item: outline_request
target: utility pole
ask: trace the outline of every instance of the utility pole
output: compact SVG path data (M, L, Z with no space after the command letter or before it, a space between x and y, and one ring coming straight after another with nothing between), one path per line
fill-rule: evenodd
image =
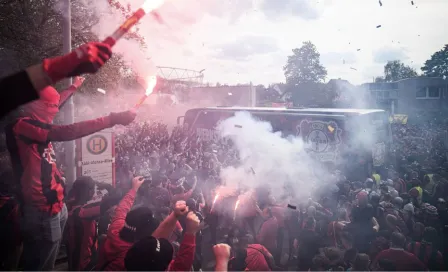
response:
M66 54L72 51L71 30L71 0L64 0L64 8L62 13L63 17L63 54ZM65 164L66 168L65 173L66 181L69 188L71 185L75 180L75 162L75 141L70 141L65 143ZM74 108L73 97L70 97L63 107L64 117L64 124L70 124L74 123ZM70 78L64 82L65 87L69 87L72 83L72 79Z

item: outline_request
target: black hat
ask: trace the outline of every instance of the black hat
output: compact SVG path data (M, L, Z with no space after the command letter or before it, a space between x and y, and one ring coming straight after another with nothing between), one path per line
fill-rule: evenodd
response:
M124 226L120 233L120 237L124 240L129 242L133 242L146 233L152 234L152 233L158 226L159 222L155 219L152 211L147 207L137 207L129 212L126 217Z
M134 244L128 251L125 258L125 266L127 271L166 271L169 265L172 260L174 251L172 245L168 240L164 239L157 239L151 236L143 238Z

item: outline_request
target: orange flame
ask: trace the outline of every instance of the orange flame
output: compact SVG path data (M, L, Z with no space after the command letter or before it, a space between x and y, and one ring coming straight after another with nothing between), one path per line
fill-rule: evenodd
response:
M148 96L153 92L155 87L157 83L157 78L156 76L152 76L148 78L147 88L145 92L145 95Z
M145 11L146 14L151 12L159 8L164 2L164 0L146 0L142 6L141 8Z

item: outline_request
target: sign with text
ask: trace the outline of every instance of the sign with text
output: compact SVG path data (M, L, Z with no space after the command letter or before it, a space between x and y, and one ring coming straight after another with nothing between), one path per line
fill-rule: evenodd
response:
M78 170L77 172L78 176L90 176L96 181L103 182L115 185L115 167L114 136L112 131L104 130L85 137L77 141L78 161Z

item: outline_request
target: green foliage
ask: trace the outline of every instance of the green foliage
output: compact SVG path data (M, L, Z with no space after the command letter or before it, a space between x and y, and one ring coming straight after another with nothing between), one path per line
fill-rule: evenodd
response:
M411 67L404 64L400 61L399 60L396 60L392 61L388 61L386 65L384 67L384 81L386 82L390 82L397 81L403 79L409 78L416 77L418 76L417 72L412 68Z
M385 82L385 78L381 76L377 77L376 76L374 80L375 82L376 83L381 83Z
M421 69L423 72L425 76L432 77L437 77L448 78L448 44L446 44L443 49L434 53L429 60L426 61Z
M330 104L333 96L332 92L328 90L322 82L324 81L327 75L327 70L320 64L320 55L315 45L311 41L307 41L302 44L301 48L292 49L293 55L289 56L288 57L287 63L283 68L286 80L285 93L290 93L292 101L295 105L306 106L322 106Z
M286 79L286 83L290 85L306 83L310 83L311 82L315 83L324 81L327 75L327 71L320 63L320 55L315 46L311 41L303 42L303 44L300 48L292 49L293 55L289 56L288 57L287 63L283 68Z

